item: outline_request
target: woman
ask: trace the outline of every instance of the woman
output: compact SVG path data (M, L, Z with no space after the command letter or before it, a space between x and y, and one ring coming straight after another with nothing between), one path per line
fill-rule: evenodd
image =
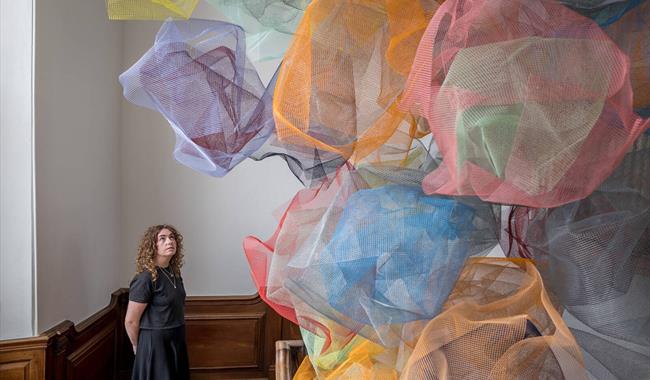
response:
M136 275L130 285L129 300L125 321L126 330L133 346L135 361L132 376L132 380L166 380L189 379L189 369L184 320L184 303L186 295L180 273L180 269L183 263L183 252L182 235L171 225L156 225L147 229L140 243L136 263Z

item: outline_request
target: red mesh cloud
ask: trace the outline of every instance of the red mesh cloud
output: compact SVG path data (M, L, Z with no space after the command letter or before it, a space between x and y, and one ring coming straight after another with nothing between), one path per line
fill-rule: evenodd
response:
M535 207L554 207L586 197L612 172L636 138L650 125L650 121L633 114L629 59L596 23L553 1L477 0L450 0L443 4L432 19L420 43L401 104L402 109L426 118L444 159L444 164L424 179L424 192L451 195L476 195L486 201Z
M300 252L308 256L312 250L317 250L320 244L324 247L326 241L319 244L320 235L317 228L325 213L341 213L344 205L350 194L356 192L359 186L366 187L358 175L347 166L343 166L333 180L318 187L301 190L295 195L282 216L275 232L268 240L263 241L251 236L246 238L243 243L244 251L248 260L252 276L261 298L282 316L298 324L293 304L292 296L284 286L284 281L289 275L288 263ZM319 226L326 231L334 229L334 225Z

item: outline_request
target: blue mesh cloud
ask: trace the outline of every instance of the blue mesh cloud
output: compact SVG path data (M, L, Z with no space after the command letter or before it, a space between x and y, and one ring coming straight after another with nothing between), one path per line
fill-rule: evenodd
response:
M561 0L560 2L566 5L581 14L592 19L601 27L605 27L615 22L632 9L647 0Z
M488 204L446 197L426 196L418 186L389 185L378 188L359 190L349 198L330 241L319 256L299 278L289 280L288 287L308 304L345 326L365 334L370 339L381 338L381 333L390 325L430 319L437 315L453 286L466 258L473 255L485 254L496 245L497 231L494 216Z

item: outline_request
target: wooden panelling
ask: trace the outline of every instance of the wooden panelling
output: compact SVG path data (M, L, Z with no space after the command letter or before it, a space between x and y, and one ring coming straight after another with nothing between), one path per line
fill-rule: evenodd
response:
M46 380L79 380L83 379L102 380L112 380L120 378L120 368L127 367L131 365L119 362L126 359L120 353L125 334L125 330L123 326L123 309L128 301L128 290L122 288L111 295L111 300L108 306L76 326L71 321L65 321L42 334L48 338L48 346L46 358ZM123 377L128 376L128 370L122 373Z
M273 369L275 341L281 339L282 319L255 295L247 297L188 297L186 304L186 323L190 365L193 379L250 378L266 378Z
M260 369L263 364L263 358L258 348L263 337L263 315L237 316L216 316L212 318L186 319L189 345L189 354L192 368L211 369L234 368L255 368ZM220 346L214 347L214 341L223 342Z
M31 368L30 361L17 361L19 362L6 363L0 364L0 378L4 380L25 380L29 379Z
M275 342L279 340L300 339L298 327L282 318L256 296L188 297L186 303L186 316L187 338L192 380L212 379L263 378L274 378ZM76 326L70 321L64 321L37 337L10 341L0 341L0 380L6 380L64 380L106 380L129 379L134 357L124 327L124 319L128 302L128 289L121 289L113 293L108 306Z
M40 337L19 339L0 341L0 379L5 380L11 380L44 379L44 373L45 353L47 346L47 339Z
M104 330L66 357L67 379L74 380L92 379L95 380L112 380L115 375L115 356L116 328L110 324Z

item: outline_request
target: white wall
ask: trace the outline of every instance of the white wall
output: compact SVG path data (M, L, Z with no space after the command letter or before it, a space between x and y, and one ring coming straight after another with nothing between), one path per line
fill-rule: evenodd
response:
M106 306L112 291L127 286L133 274L136 245L145 228L151 224L173 223L185 234L186 264L183 272L189 295L242 295L255 293L241 245L243 238L250 234L265 238L271 235L277 222L271 214L292 197L301 186L278 157L261 162L244 162L227 177L220 179L205 176L179 164L173 158L173 133L163 118L155 112L134 106L123 100L117 77L152 45L160 22L108 22L103 2L79 0L41 0L35 6L35 170L37 265L37 331L41 332L66 319L79 322ZM196 15L205 18L219 17L208 5L201 4ZM261 68L263 80L271 78L275 64L266 61Z
M224 178L214 178L194 171L176 162L173 157L174 138L172 130L162 116L155 112L123 101L122 116L122 223L123 251L130 256L123 270L122 284L126 287L134 271L134 261L139 237L150 224L169 223L175 225L185 236L186 263L183 272L188 295L240 295L253 294L256 290L252 282L242 247L243 238L251 234L265 239L272 234L277 224L272 214L278 207L286 203L302 186L294 177L280 158L271 158L261 162L245 161ZM127 22L124 31L124 70L136 62L152 45L160 22ZM192 17L213 19L219 15L206 4L200 4ZM275 65L266 62L260 69L263 80L271 79Z
M32 101L33 97L32 78L33 59L32 54L33 41L32 28L33 5L31 1L0 1L0 118L0 339L6 339L30 336L34 333L33 258L33 157L32 150L33 124Z
M66 319L79 322L106 306L111 292L124 285L121 278L122 261L120 227L120 166L119 129L121 106L121 90L117 81L122 61L122 24L107 21L104 1L72 0L40 0L36 2L35 73L35 151L37 251L38 282L37 286L38 332L43 331Z

